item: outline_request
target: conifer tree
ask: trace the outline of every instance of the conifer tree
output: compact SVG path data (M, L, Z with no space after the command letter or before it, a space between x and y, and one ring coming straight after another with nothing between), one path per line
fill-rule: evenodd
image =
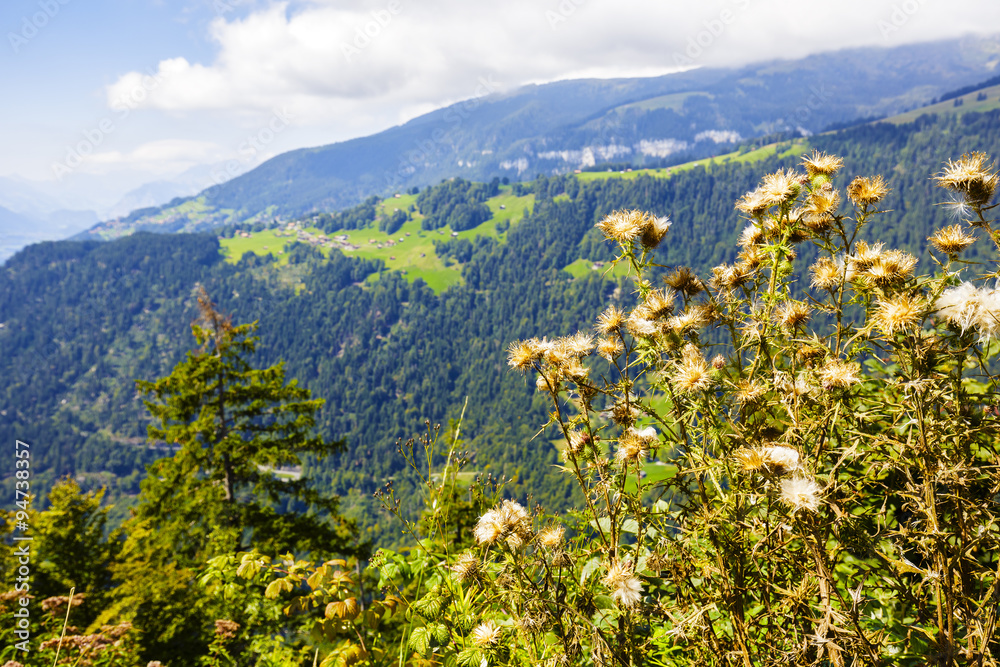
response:
M315 399L294 380L286 383L283 362L258 370L248 361L256 349L256 323L235 325L215 307L201 287L198 296L200 317L191 327L200 347L176 366L171 374L153 382L137 381L138 388L152 398L144 402L156 422L148 428L150 440L178 448L174 455L154 463L144 484L137 516L155 518L158 532L168 534L175 555L201 557L255 548L271 554L287 551L344 552L348 535L346 523L336 518L337 498L318 493L305 477L283 471L301 467L304 454L322 458L338 450L343 442L326 442L311 433L323 399ZM283 511L290 506L303 512Z
M107 611L108 619L123 613L140 629L143 658L185 664L206 652L213 621L236 611L223 609L196 584L197 575L214 556L254 550L276 556L289 552L317 557L351 553L352 526L337 514L337 498L312 489L308 477L298 474L304 456L322 457L337 451L343 443L325 441L311 434L322 399L315 399L294 380L286 382L282 362L260 370L250 363L257 346L256 323L235 325L213 305L202 287L197 294L200 317L191 326L199 346L168 375L155 381L137 381L137 387L151 398L144 402L155 421L147 428L151 442L177 449L174 454L150 465L133 515L123 528L127 536L115 569L118 603Z

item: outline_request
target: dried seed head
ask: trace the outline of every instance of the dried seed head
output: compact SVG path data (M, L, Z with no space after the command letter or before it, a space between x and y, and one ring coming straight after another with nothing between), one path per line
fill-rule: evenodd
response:
M892 250L878 256L872 264L859 273L866 283L881 287L885 287L902 282L912 277L914 268L917 261L915 257L899 250Z
M738 241L740 247L746 248L762 244L765 240L765 236L761 227L755 223L751 223L745 227Z
M862 207L866 207L879 202L888 194L889 190L882 176L880 175L873 177L857 177L848 185L847 192L849 199L857 206Z
M548 549L555 549L561 546L564 540L565 528L557 526L552 526L541 531L538 535L537 540L542 546Z
M472 554L467 552L460 555L455 564L450 568L460 582L464 582L474 580L478 575L481 570L481 564L478 558Z
M671 314L674 308L675 295L672 290L664 290L656 289L649 292L644 302L640 307L644 312L644 317L648 319L657 319L665 317Z
M671 226L671 222L667 216L659 217L647 216L647 225L643 228L640 239L643 246L649 249L653 249L658 246Z
M734 394L734 398L743 405L747 405L753 403L764 395L766 390L764 385L751 379L743 379L738 382Z
M233 621L224 619L217 619L215 622L215 634L222 640L230 640L235 638L240 628L239 624Z
M625 315L623 311L614 305L612 305L599 315L596 328L599 333L606 335L616 331L625 323Z
M578 358L590 354L593 348L593 340L591 336L582 332L569 336L563 337L553 341L553 345L558 348L561 355Z
M751 472L761 471L778 476L786 475L800 468L799 453L794 449L784 446L771 445L759 448L741 448L734 453L734 457L744 471Z
M775 317L777 321L782 327L788 331L792 331L804 324L809 320L811 311L809 307L804 303L796 301L787 301L780 306L775 312Z
M820 174L833 177L843 166L843 160L838 157L815 151L809 157L803 157L802 164L811 178Z
M532 367L534 363L542 359L544 352L543 347L537 339L533 338L528 340L512 342L508 348L508 364L512 367L524 372Z
M712 383L709 366L699 348L692 343L687 343L683 349L681 362L672 378L673 382L678 389L683 392L691 393L709 388Z
M870 245L866 242L862 240L857 242L854 255L850 257L851 268L856 272L860 273L871 267L880 257L884 248L884 243L880 242Z
M762 215L770 207L780 202L780 200L775 200L772 196L765 192L763 188L759 187L758 188L745 194L736 204L736 209L753 216L758 217Z
M596 225L604 234L608 238L626 245L640 235L649 223L648 214L637 210L620 210L606 216Z
M966 232L961 225L956 224L938 230L935 234L927 239L937 250L950 256L956 255L972 244L977 240L973 234Z
M935 177L939 186L951 189L961 194L967 203L978 208L989 204L1000 180L995 170L995 165L989 161L989 157L985 153L979 152L965 154L957 161L949 160L944 170L939 176Z
M790 170L780 170L776 172L765 176L762 183L761 188L766 196L777 203L784 203L789 202L796 198L801 190L802 180L802 176Z
M823 489L813 480L804 476L795 476L781 481L781 499L795 510L806 509L814 512L819 509L820 500L819 496Z
M840 285L844 277L844 267L837 264L834 260L829 257L821 257L814 263L810 269L812 277L811 285L815 288L826 289L833 289Z
M612 591L611 598L624 607L634 607L640 604L642 596L642 582L634 576L631 560L627 559L623 561L615 561L609 567L607 573L602 581Z
M638 430L631 426L626 428L619 439L616 460L620 463L636 463L644 459L648 454L650 447L656 440L656 431L651 427Z
M926 308L924 301L908 294L898 294L889 299L879 300L875 312L874 319L877 327L887 336L891 336L895 333L912 329L915 324L919 322Z
M653 337L658 333L659 329L657 325L648 317L646 309L641 305L631 313L626 321L626 328L631 335L638 337Z
M825 388L847 388L859 382L860 382L859 369L857 363L851 363L838 360L830 360L819 372L819 377Z
M491 647L498 644L501 637L501 627L491 620L482 623L472 630L471 634L472 642L477 646L484 648Z
M616 338L599 338L597 345L597 350L599 355L611 362L624 351L624 347L620 340Z
M664 278L664 282L669 286L678 291L688 296L694 296L705 290L704 284L688 267L679 267Z
M750 277L750 272L743 266L733 266L722 264L712 269L713 273L712 284L716 287L722 289L732 289L746 283Z

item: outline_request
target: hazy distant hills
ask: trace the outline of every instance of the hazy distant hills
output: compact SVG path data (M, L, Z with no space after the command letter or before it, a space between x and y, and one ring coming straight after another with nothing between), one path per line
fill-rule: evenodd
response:
M375 135L321 147L296 150L278 156L243 175L191 197L99 224L88 235L108 239L140 228L170 231L203 229L228 222L289 217L312 211L342 209L372 195L404 190L456 176L482 181L498 175L514 180L572 170L606 162L625 162L635 165L665 164L722 152L744 140L785 130L809 134L856 118L889 115L922 106L944 92L989 78L1000 60L1000 37L963 39L891 48L848 49L792 61L777 61L733 69L700 69L654 78L607 80L577 80L527 86L505 93L495 92L496 84L485 79L478 82L477 97L425 115Z

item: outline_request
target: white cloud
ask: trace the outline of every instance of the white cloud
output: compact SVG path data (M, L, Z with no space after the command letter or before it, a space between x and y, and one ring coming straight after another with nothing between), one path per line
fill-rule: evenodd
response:
M473 96L481 76L509 87L564 78L650 75L700 65L731 65L772 58L796 58L816 51L863 45L888 45L954 36L1000 25L1000 2L973 0L933 3L929 0L843 0L837 3L793 4L783 0L718 0L700 3L654 2L647 0L510 0L504 3L481 3L464 0L377 0L372 2L333 0L276 2L239 18L218 17L211 25L211 38L219 50L212 63L196 63L179 56L159 62L155 79L136 71L125 74L106 89L109 106L128 99L130 106L159 109L175 113L219 111L251 127L279 107L290 109L300 125L312 126L335 125L343 137L375 131L444 104Z
M82 162L80 168L83 173L104 174L125 170L137 170L159 177L172 177L196 165L220 160L227 156L227 152L220 146L212 142L178 139L168 139L143 143L131 151L125 152L115 150L92 153Z

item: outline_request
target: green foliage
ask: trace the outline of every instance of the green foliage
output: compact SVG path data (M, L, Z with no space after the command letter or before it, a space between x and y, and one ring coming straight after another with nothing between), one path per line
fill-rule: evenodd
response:
M459 232L474 228L492 217L492 212L484 201L499 194L499 178L495 178L490 184L472 183L457 177L435 188L430 188L422 192L417 198L416 203L424 217L422 224L423 230L432 230L448 226L454 231Z

